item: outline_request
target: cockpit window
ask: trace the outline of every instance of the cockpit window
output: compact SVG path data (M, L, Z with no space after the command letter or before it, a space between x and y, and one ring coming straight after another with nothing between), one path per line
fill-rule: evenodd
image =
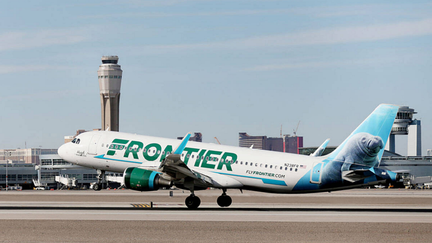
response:
M75 138L70 142L75 143L76 143L77 138Z
M76 144L79 144L80 143L80 139L77 139Z

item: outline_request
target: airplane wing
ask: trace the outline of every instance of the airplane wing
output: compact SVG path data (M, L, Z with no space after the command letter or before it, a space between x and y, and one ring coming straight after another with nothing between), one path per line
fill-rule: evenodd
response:
M173 180L193 180L194 184L199 187L232 188L239 188L243 186L240 182L228 176L197 169L191 170L181 159L181 155L192 133L188 133L183 139L180 144L175 151L171 154L167 156L161 164L159 168L161 172L167 175Z

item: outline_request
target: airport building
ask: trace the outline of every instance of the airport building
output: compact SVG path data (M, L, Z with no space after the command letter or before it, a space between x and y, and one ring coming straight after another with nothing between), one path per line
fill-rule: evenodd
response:
M0 149L0 164L7 164L5 163L14 164L39 164L39 157L40 155L51 154L57 154L57 149L51 149L31 148L28 148L24 149Z
M303 146L303 137L297 136L284 135L280 137L254 136L249 135L242 131L239 135L239 147L244 147L256 149L275 151L300 154L300 150Z

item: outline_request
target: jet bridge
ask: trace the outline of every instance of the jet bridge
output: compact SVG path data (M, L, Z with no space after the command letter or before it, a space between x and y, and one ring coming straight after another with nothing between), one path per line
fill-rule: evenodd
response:
M77 180L75 178L71 178L61 175L59 176L55 176L55 181L63 185L59 188L60 190L65 189L73 188L77 187Z

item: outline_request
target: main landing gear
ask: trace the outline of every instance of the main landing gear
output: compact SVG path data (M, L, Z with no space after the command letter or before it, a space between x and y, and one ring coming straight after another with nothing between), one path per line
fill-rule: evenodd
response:
M186 198L185 201L186 206L190 209L197 209L199 206L201 202L200 198L198 197L191 191L191 195ZM217 202L220 207L227 207L231 205L232 201L231 197L226 194L226 189L223 189L223 194L217 198Z
M223 191L222 195L217 198L217 202L220 207L227 207L231 205L232 201L231 197L226 194L226 189L222 189Z
M93 185L93 189L96 191L100 191L102 189L102 185L104 181L105 183L105 171L101 170L97 170L98 175L97 176L97 182Z
M194 193L193 193L185 199L185 203L188 208L191 209L197 209L199 206L201 202L200 198L194 195Z

